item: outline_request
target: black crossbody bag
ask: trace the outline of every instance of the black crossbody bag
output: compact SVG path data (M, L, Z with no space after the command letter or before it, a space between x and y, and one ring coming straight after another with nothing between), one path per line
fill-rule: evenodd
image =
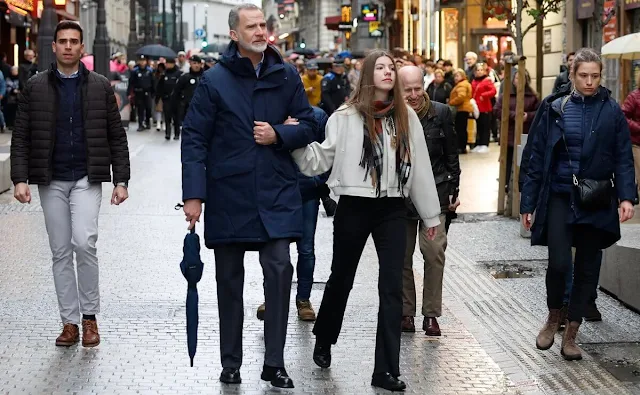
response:
M573 172L573 167L563 129L562 137L569 160L569 164L572 170L573 191L576 204L582 209L588 211L595 211L607 209L611 207L615 186L613 178L604 180L585 179L580 179ZM562 108L562 113L568 97L563 99Z

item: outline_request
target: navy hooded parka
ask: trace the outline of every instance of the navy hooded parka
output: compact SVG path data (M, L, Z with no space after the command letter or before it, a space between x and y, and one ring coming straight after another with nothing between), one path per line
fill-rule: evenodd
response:
M633 156L628 126L620 107L610 96L609 91L602 87L596 97L584 102L582 106L592 106L590 112L593 123L589 122L590 130L585 130L580 157L580 164L577 176L580 179L606 180L614 177L616 193L609 208L603 210L591 211L582 210L575 202L575 196L571 195L572 218L567 219L570 223L589 225L601 234L599 249L606 249L620 239L620 227L618 215L618 201L626 201L637 202ZM547 245L547 210L551 186L554 150L557 144L563 144L562 137L568 118L564 116L562 106L563 97L558 97L546 107L541 115L538 123L532 126L535 130L531 147L531 154L521 196L521 214L535 212L535 219L532 229L532 245Z
M232 41L217 66L205 72L195 92L183 125L182 158L183 200L200 199L205 202L205 245L210 248L220 244L239 243L260 243L279 238L299 239L302 235L302 204L298 181L297 170L289 151L306 146L315 134L317 126L312 109L308 102L302 82L295 68L285 63L276 49L267 46L258 77L250 59L239 57L236 43ZM256 143L253 135L254 121L268 122L278 135L278 142L270 146L263 146ZM300 125L283 125L288 116L298 119Z

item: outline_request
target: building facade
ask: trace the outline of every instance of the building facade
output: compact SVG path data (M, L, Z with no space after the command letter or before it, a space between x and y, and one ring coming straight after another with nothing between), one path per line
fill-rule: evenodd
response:
M117 52L126 53L126 48L128 41L130 12L129 7L129 2L134 0L105 0L106 24L109 37L110 53L113 54ZM80 16L79 21L84 30L85 52L93 54L93 46L96 34L97 18L97 3L92 0L79 0Z

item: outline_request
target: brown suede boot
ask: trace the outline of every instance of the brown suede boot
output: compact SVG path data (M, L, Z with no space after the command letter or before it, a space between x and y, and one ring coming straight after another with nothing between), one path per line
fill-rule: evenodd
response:
M298 315L299 320L304 321L316 321L316 315L314 310L309 300L296 300L296 304Z
M65 347L71 346L79 342L79 329L77 325L69 323L64 324L63 330L56 340L56 346L67 346Z
M561 309L550 309L548 317L546 322L536 338L536 347L541 350L546 350L550 348L554 343L554 338L555 334L558 330L560 323L560 319Z
M575 341L581 323L575 322L569 322L567 321L565 325L565 330L563 336L561 349L561 353L565 360L571 361L574 360L582 360L582 351Z
M100 345L100 336L98 332L97 322L94 320L87 320L83 319L82 324L83 330L83 334L82 345L85 347L94 347Z

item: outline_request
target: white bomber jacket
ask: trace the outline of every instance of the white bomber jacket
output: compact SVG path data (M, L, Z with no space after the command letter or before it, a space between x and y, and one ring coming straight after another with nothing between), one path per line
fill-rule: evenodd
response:
M303 174L310 176L320 175L332 168L327 184L337 196L343 195L372 198L376 198L376 189L372 184L371 177L359 163L362 155L364 132L363 118L354 107L343 106L332 114L327 123L325 133L326 137L323 143L313 142L306 147L294 150L292 156ZM410 197L426 227L434 227L440 224L439 216L441 209L422 126L414 110L408 107L410 136L411 169L408 181L404 188L404 196ZM383 122L384 149L383 172L381 179L381 191L386 191L387 197L401 197L396 169L395 150L391 145L387 122Z

